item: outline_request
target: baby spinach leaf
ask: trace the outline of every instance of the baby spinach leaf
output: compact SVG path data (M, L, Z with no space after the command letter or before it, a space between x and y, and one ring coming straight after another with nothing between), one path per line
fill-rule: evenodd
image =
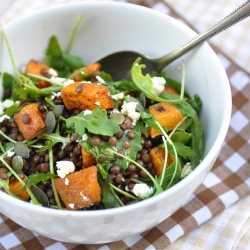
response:
M82 58L81 58L77 56L71 55L66 53L62 53L62 57L65 62L65 63L69 68L71 72L82 67L83 67L83 62Z
M74 127L77 133L81 136L85 133L85 128L86 130L87 128L90 133L108 136L111 136L119 132L120 128L118 124L113 120L107 118L107 111L95 107L91 114L86 115L82 112L75 116L67 119L65 119L67 128L69 128Z
M118 201L117 197L114 192L114 191L106 181L100 177L99 176L98 181L99 182L101 189L101 197L102 203L103 203L105 208L112 208L119 207L121 206Z

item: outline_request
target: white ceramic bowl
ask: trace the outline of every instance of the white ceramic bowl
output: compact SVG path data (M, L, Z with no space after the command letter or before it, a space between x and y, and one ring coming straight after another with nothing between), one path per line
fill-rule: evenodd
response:
M186 66L186 88L191 95L197 93L203 101L203 106L200 118L204 128L205 146L204 159L193 172L179 183L160 195L130 206L100 211L62 211L41 207L26 203L0 192L0 211L8 217L29 230L56 240L77 243L105 243L120 240L132 235L140 233L153 227L165 219L178 209L195 191L211 168L219 152L228 128L231 114L231 95L228 80L224 70L215 53L206 43L182 58ZM140 7L136 5L110 2L91 2L87 3L78 3L46 9L8 24L5 28L18 70L31 58L42 59L50 36L55 34L64 49L65 49L74 24L80 15L85 16L78 32L71 53L81 56L86 64L90 63L103 56L112 52L122 50L135 50L153 56L160 56L172 50L195 35L195 32L178 21L168 16L144 7ZM1 53L0 62L0 71L13 72L9 56L2 38L0 42ZM172 63L167 69L168 76L181 81L181 60Z

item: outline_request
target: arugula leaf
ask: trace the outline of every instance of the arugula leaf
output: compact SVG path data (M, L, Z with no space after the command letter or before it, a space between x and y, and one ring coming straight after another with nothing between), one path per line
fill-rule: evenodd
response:
M9 115L7 116L12 117L15 113L19 112L22 108L22 106L20 106L20 102L15 102L14 104L5 110L4 114Z
M183 130L179 131L177 131L171 136L171 140L174 142L180 142L184 144L187 144L191 138L192 134L191 136L191 133L189 133Z
M71 72L82 67L83 67L84 64L83 63L82 58L81 58L77 56L71 55L66 53L62 53L62 57L65 63L69 68L69 69Z
M191 148L180 142L173 142L174 145L176 149L178 155L183 157L185 159L186 157L195 156L196 156L196 154ZM168 146L169 150L169 152L172 156L174 154L172 150L171 149L171 145Z
M200 98L196 93L194 96L194 99L188 99L189 104L195 109L197 113L201 110L202 106L202 102Z
M107 118L107 111L95 107L91 114L86 115L82 112L75 116L67 119L65 119L67 128L71 128L74 127L76 132L81 136L85 133L85 129L88 129L89 132L94 134L98 134L107 136L111 136L119 132L120 128L118 124L113 120Z
M131 146L127 149L125 149L122 147L122 143L124 140L128 140L127 134L129 130L125 130L122 138L119 139L116 146L117 151L120 150L124 150L127 157L135 161L137 153L142 149L141 142L142 141L141 137L141 133L135 130L133 131L136 133L136 137L133 139L129 139L130 145ZM126 160L128 159L122 158L117 158L117 160L113 162L115 163L122 167L123 170L125 171L127 168L129 161Z
M58 177L57 176L56 174L46 173L47 174L36 172L38 173L32 174L30 175L27 182L26 183L24 187L24 189L26 189L30 186L34 186L41 182L44 182L52 178Z
M181 169L177 169L177 171L175 171L175 162L173 162L169 167L165 169L162 185L162 188L165 190L173 185L177 182L181 180L181 175L182 171ZM171 182L171 184L169 187L169 183ZM159 177L160 180L161 176L161 174ZM174 175L174 179L173 177Z
M28 97L32 99L38 99L42 96L48 96L52 94L54 92L58 92L61 90L62 86L63 85L54 85L44 88L41 89L37 87L36 86L32 81L32 80L17 72L16 73L17 77L21 83L23 88L17 89L16 88L15 93L20 95L26 99Z

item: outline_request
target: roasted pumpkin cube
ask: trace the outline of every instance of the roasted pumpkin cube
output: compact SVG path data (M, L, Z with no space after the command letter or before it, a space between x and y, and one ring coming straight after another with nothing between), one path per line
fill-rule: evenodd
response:
M45 123L43 119L42 115L37 106L34 102L33 104L29 104L23 107L22 110L14 115L14 119L17 124L19 129L23 136L25 140L29 140L31 139L41 132L45 127Z
M10 180L9 187L11 192L16 196L24 200L29 200L30 197L28 193L23 187L23 186L19 180L15 179L11 181ZM25 176L22 180L25 182L27 182L28 179Z
M96 84L97 83L88 84L90 83L74 83L66 86L61 89L61 96L67 109L71 110L73 109L88 110L92 110L97 107L101 109L113 109L114 107L114 103L109 90L108 87Z
M95 71L100 71L101 67L101 64L97 63L95 63L88 65L83 67L83 68L75 70L72 74L70 74L69 78L71 78L76 82L78 82L82 80L81 76L78 73L80 69L81 71L81 69L87 73L91 73L90 74Z
M101 189L98 182L97 177L97 166L90 166L79 171L72 173L68 175L64 178L55 178L55 184L56 188L61 199L69 210L77 210L89 207L95 203L101 202Z
M180 96L180 94L172 87L167 85L167 87L166 85L164 91L168 93L173 95Z
M24 74L25 75L29 74L27 73L37 74L35 75L43 76L49 78L51 77L51 74L49 72L51 68L43 63L40 62L33 59L31 59L26 66L26 68ZM52 85L48 82L40 79L38 79L38 88L44 88Z
M173 105L168 103L162 102L163 103L158 103L151 106L149 106L148 113L153 115L156 120L158 121L161 126L165 127L169 131L175 128L175 127L183 118L183 116L179 109L178 109ZM151 127L149 129L149 133L151 137L151 138L155 138L157 136L162 134L163 133L159 130Z
M158 176L162 173L164 165L165 157L165 150L162 148L155 147L151 149L149 153L150 159L153 165L153 167L157 176ZM172 155L168 154L168 158L166 167L169 167L175 160L175 159Z
M96 164L96 160L93 154L87 151L86 149L82 147L82 157L83 167L86 168L91 166L95 164Z

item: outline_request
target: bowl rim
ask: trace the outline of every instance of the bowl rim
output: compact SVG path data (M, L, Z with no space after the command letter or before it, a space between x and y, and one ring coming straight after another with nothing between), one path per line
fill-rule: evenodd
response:
M223 118L218 135L211 149L210 149L205 157L198 166L194 169L192 173L187 176L178 183L162 193L150 198L131 205L110 209L81 211L75 210L64 210L54 209L47 207L39 206L31 204L13 197L3 192L0 192L0 200L7 200L9 205L17 206L23 209L40 213L48 213L53 216L60 217L73 215L80 218L88 217L93 214L96 217L100 217L122 213L126 211L127 212L153 205L161 200L165 196L170 196L177 191L181 189L193 179L194 173L199 174L205 167L209 163L211 158L216 158L225 138L230 122L232 105L231 100L231 93L229 81L223 67L218 58L215 62L221 74L224 84L229 86L224 88L225 92L225 102L228 106L228 107L223 114ZM22 22L31 18L37 17L49 12L68 10L68 8L76 8L77 6L92 5L108 5L112 6L119 5L127 8L138 9L141 11L145 11L155 15L164 17L164 18L168 17L168 21L172 23L188 35L193 36L197 33L185 24L168 15L146 7L128 3L108 1L87 1L83 2L65 3L62 4L44 8L26 16L20 17L5 24L3 29L7 30L18 22ZM202 45L213 54L216 56L215 52L212 49L206 42Z

